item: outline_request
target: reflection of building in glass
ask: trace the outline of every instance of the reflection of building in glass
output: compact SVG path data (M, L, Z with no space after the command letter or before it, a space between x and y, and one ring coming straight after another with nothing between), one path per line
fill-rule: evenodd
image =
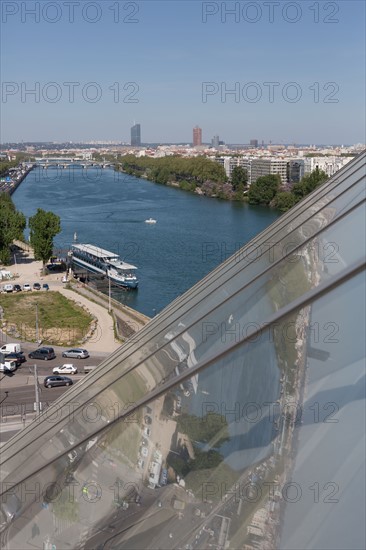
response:
M80 383L75 384L37 420L1 448L1 523L3 548L92 548L115 549L198 548L295 549L366 548L362 519L365 515L364 470L365 453L364 438L365 398L364 369L365 296L364 153L326 182L167 308Z

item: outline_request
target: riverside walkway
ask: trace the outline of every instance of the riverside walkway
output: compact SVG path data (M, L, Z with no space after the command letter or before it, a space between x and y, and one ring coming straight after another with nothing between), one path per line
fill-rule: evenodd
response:
M82 344L92 352L104 352L111 353L120 347L125 340L140 330L149 321L148 317L112 299L109 305L109 300L107 296L76 281L72 280L68 289L62 281L63 273L51 273L46 276L42 276L42 262L34 260L32 249L16 252L13 265L5 268L15 276L10 282L22 285L27 283L32 286L34 282L48 283L50 291L56 291L85 308L97 321L97 328L91 337ZM0 282L0 286L4 283Z

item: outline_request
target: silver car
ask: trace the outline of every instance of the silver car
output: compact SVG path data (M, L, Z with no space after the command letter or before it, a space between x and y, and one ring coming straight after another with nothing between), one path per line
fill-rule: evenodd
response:
M89 353L86 349L78 348L75 348L64 351L62 354L62 357L76 358L81 359L87 358L89 357Z

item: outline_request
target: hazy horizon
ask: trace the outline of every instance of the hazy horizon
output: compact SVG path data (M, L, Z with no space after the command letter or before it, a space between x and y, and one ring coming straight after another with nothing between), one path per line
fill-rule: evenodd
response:
M167 2L161 1L123 2L106 0L102 2L3 2L1 7L2 47L2 105L1 142L54 141L60 142L111 141L130 142L130 127L135 121L141 124L142 143L191 143L193 126L200 125L203 141L209 143L215 134L227 143L246 144L252 139L279 144L306 143L365 143L365 32L364 27L365 3L356 1L320 2Z

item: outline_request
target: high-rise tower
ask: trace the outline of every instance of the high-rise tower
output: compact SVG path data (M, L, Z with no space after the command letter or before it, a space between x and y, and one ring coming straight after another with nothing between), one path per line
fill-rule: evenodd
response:
M202 144L202 129L197 126L194 128L193 129L193 145L194 147L203 145Z
M131 127L131 146L133 146L137 147L141 146L141 129L140 124L133 124L135 125Z

